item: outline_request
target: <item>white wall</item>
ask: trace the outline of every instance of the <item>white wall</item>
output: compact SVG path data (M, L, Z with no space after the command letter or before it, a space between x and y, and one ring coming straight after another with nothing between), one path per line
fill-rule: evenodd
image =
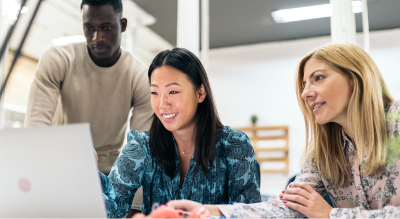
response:
M305 144L305 132L303 118L296 98L294 84L296 68L299 61L311 50L330 41L330 36L299 40L278 42L210 50L210 70L208 74L215 98L220 117L224 125L235 127L249 126L251 115L256 114L260 120L256 123L260 126L283 125L290 125L290 143L290 171L288 175L280 174L264 174L261 179L262 183L261 190L262 194L277 195L284 189L288 179L299 171L301 157ZM392 95L396 99L400 99L400 70L398 66L400 62L400 29L385 31L371 32L371 55L380 69ZM357 41L359 45L363 45L362 35L358 34Z

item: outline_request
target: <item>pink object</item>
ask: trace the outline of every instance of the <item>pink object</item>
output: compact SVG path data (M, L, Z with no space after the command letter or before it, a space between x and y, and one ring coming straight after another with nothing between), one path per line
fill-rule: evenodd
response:
M19 186L21 190L25 192L29 192L31 188L31 184L30 183L27 179L23 178L19 180Z
M176 210L170 207L162 205L153 211L148 217L149 218L180 218L180 216Z
M146 215L145 215L141 213L136 213L135 216L134 214L132 218L142 219L146 218Z

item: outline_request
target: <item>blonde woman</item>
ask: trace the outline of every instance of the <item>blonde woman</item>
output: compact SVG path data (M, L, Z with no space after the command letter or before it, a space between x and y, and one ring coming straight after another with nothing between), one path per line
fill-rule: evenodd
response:
M301 217L306 216L310 218L387 218L400 217L400 185L399 136L400 102L394 102L388 92L384 81L378 68L369 55L357 46L349 44L333 44L316 49L302 59L298 68L296 84L296 90L298 101L303 112L306 126L307 145L305 152L305 162L300 173L279 198L256 204L212 205L204 205L214 214L239 218L250 217ZM181 210L188 210L200 204L183 200L170 202L167 204ZM331 207L322 197L328 193L335 207Z

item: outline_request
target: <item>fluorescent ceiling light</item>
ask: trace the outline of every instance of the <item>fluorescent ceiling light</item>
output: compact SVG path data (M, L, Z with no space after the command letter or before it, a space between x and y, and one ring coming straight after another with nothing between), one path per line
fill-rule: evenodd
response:
M323 5L318 5L314 6L297 8L281 10L275 11L271 13L273 18L274 19L276 23L282 23L298 21L304 20L313 19L332 16L332 5L330 4L325 4ZM353 9L353 13L358 13L362 12L363 9L361 1L353 1L352 4Z
M14 0L5 0L7 1L3 1L2 8L2 13L3 17L7 17L11 20L14 21L17 19L19 8L20 10L21 5ZM25 13L29 11L29 7L25 6L24 6L21 11L21 14Z
M27 13L29 11L29 7L25 6L24 6L21 11L21 14Z
M70 36L66 37L56 38L52 40L52 43L56 45L65 45L70 43L81 42L85 42L86 40L84 36L80 35L75 35L77 36Z

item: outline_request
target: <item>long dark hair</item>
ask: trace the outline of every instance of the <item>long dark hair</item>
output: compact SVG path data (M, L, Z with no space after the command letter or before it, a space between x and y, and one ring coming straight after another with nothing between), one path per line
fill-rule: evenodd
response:
M208 165L213 163L215 156L215 145L217 137L217 130L223 126L219 118L214 102L209 81L206 73L199 59L193 53L186 49L180 48L176 48L161 52L155 57L150 66L148 72L150 84L152 72L157 68L163 66L169 66L177 69L186 74L197 90L203 85L207 95L203 102L198 104L197 110L195 115L196 121L194 132L195 149L194 154L194 159L196 163L196 174L200 167L205 173L209 173ZM152 152L157 159L158 163L169 177L173 178L177 170L175 158L175 147L172 133L165 128L159 118L154 113L152 123L149 134L149 144Z

